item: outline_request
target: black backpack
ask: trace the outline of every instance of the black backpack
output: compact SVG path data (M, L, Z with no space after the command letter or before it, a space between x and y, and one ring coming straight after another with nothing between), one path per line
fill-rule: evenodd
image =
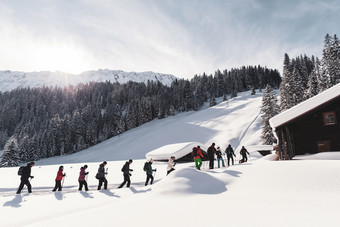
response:
M148 169L148 162L145 162L143 169L145 171L149 170Z
M18 170L18 175L21 176L24 168L26 168L24 166L20 166Z

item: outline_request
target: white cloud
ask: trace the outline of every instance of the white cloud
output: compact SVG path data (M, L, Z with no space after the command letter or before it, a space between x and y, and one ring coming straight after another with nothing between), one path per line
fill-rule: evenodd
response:
M177 76L189 78L203 72L212 73L216 70L247 65L265 65L281 70L284 52L290 55L311 54L321 54L323 36L327 33L336 33L336 25L339 21L334 7L338 9L340 4L334 1L310 4L306 1L300 1L295 4L291 2L242 0L233 2L229 1L165 1L149 0L143 1L131 0L127 1L109 0L96 1L88 0L66 1L35 0L31 4L13 1L0 4L0 41L3 48L0 54L0 69L21 70L25 71L42 70L82 71L101 68L118 69L129 71L153 71L173 74ZM322 20L322 16L327 16L327 21Z

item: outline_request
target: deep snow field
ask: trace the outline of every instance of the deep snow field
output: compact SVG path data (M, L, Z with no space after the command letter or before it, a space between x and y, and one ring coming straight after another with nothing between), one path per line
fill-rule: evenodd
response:
M217 161L213 170L208 170L204 162L202 171L194 170L194 163L180 163L175 166L175 171L166 177L166 163L155 162L152 168L157 168L154 185L144 186L146 172L142 171L145 160L145 154L166 145L188 142L198 142L208 147L213 141L224 151L229 142L238 153L241 146L249 146L260 145L260 108L263 95L258 92L254 97L247 92L233 99L213 107L194 112L183 113L163 120L156 120L76 154L39 160L32 169L32 175L36 176L31 182L34 192L28 195L26 187L20 195L15 194L20 181L16 168L0 168L0 211L1 217L0 226L176 226L340 226L340 220L337 216L340 209L340 152L300 156L291 161L272 161L276 155L263 156L252 150L249 163L238 164L227 168L217 168ZM100 163L108 160L108 172L109 190L96 191L98 183L94 176ZM130 188L116 189L123 180L121 169L126 160L131 159L135 161L129 166L133 169ZM89 166L88 182L90 190L86 192L77 191L79 168L85 164ZM59 165L65 166L64 171L67 175L62 192L51 192Z

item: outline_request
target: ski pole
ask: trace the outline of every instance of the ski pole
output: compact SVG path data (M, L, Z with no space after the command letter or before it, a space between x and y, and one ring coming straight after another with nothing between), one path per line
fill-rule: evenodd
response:
M157 169L157 167L154 172L153 176L155 179Z
M66 173L64 174L65 176L63 177L62 184L62 188L63 186L65 177L66 177Z

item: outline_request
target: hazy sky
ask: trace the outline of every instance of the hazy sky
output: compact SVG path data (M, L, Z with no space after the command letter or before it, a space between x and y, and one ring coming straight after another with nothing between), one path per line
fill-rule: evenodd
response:
M25 71L59 70L64 72L79 73L86 70L109 69L140 72L149 71L172 74L181 78L192 78L194 74L213 73L217 69L223 70L244 65L261 65L282 70L283 55L287 52L291 58L301 54L321 56L325 33L340 35L340 1L336 0L190 0L0 0L0 70Z

